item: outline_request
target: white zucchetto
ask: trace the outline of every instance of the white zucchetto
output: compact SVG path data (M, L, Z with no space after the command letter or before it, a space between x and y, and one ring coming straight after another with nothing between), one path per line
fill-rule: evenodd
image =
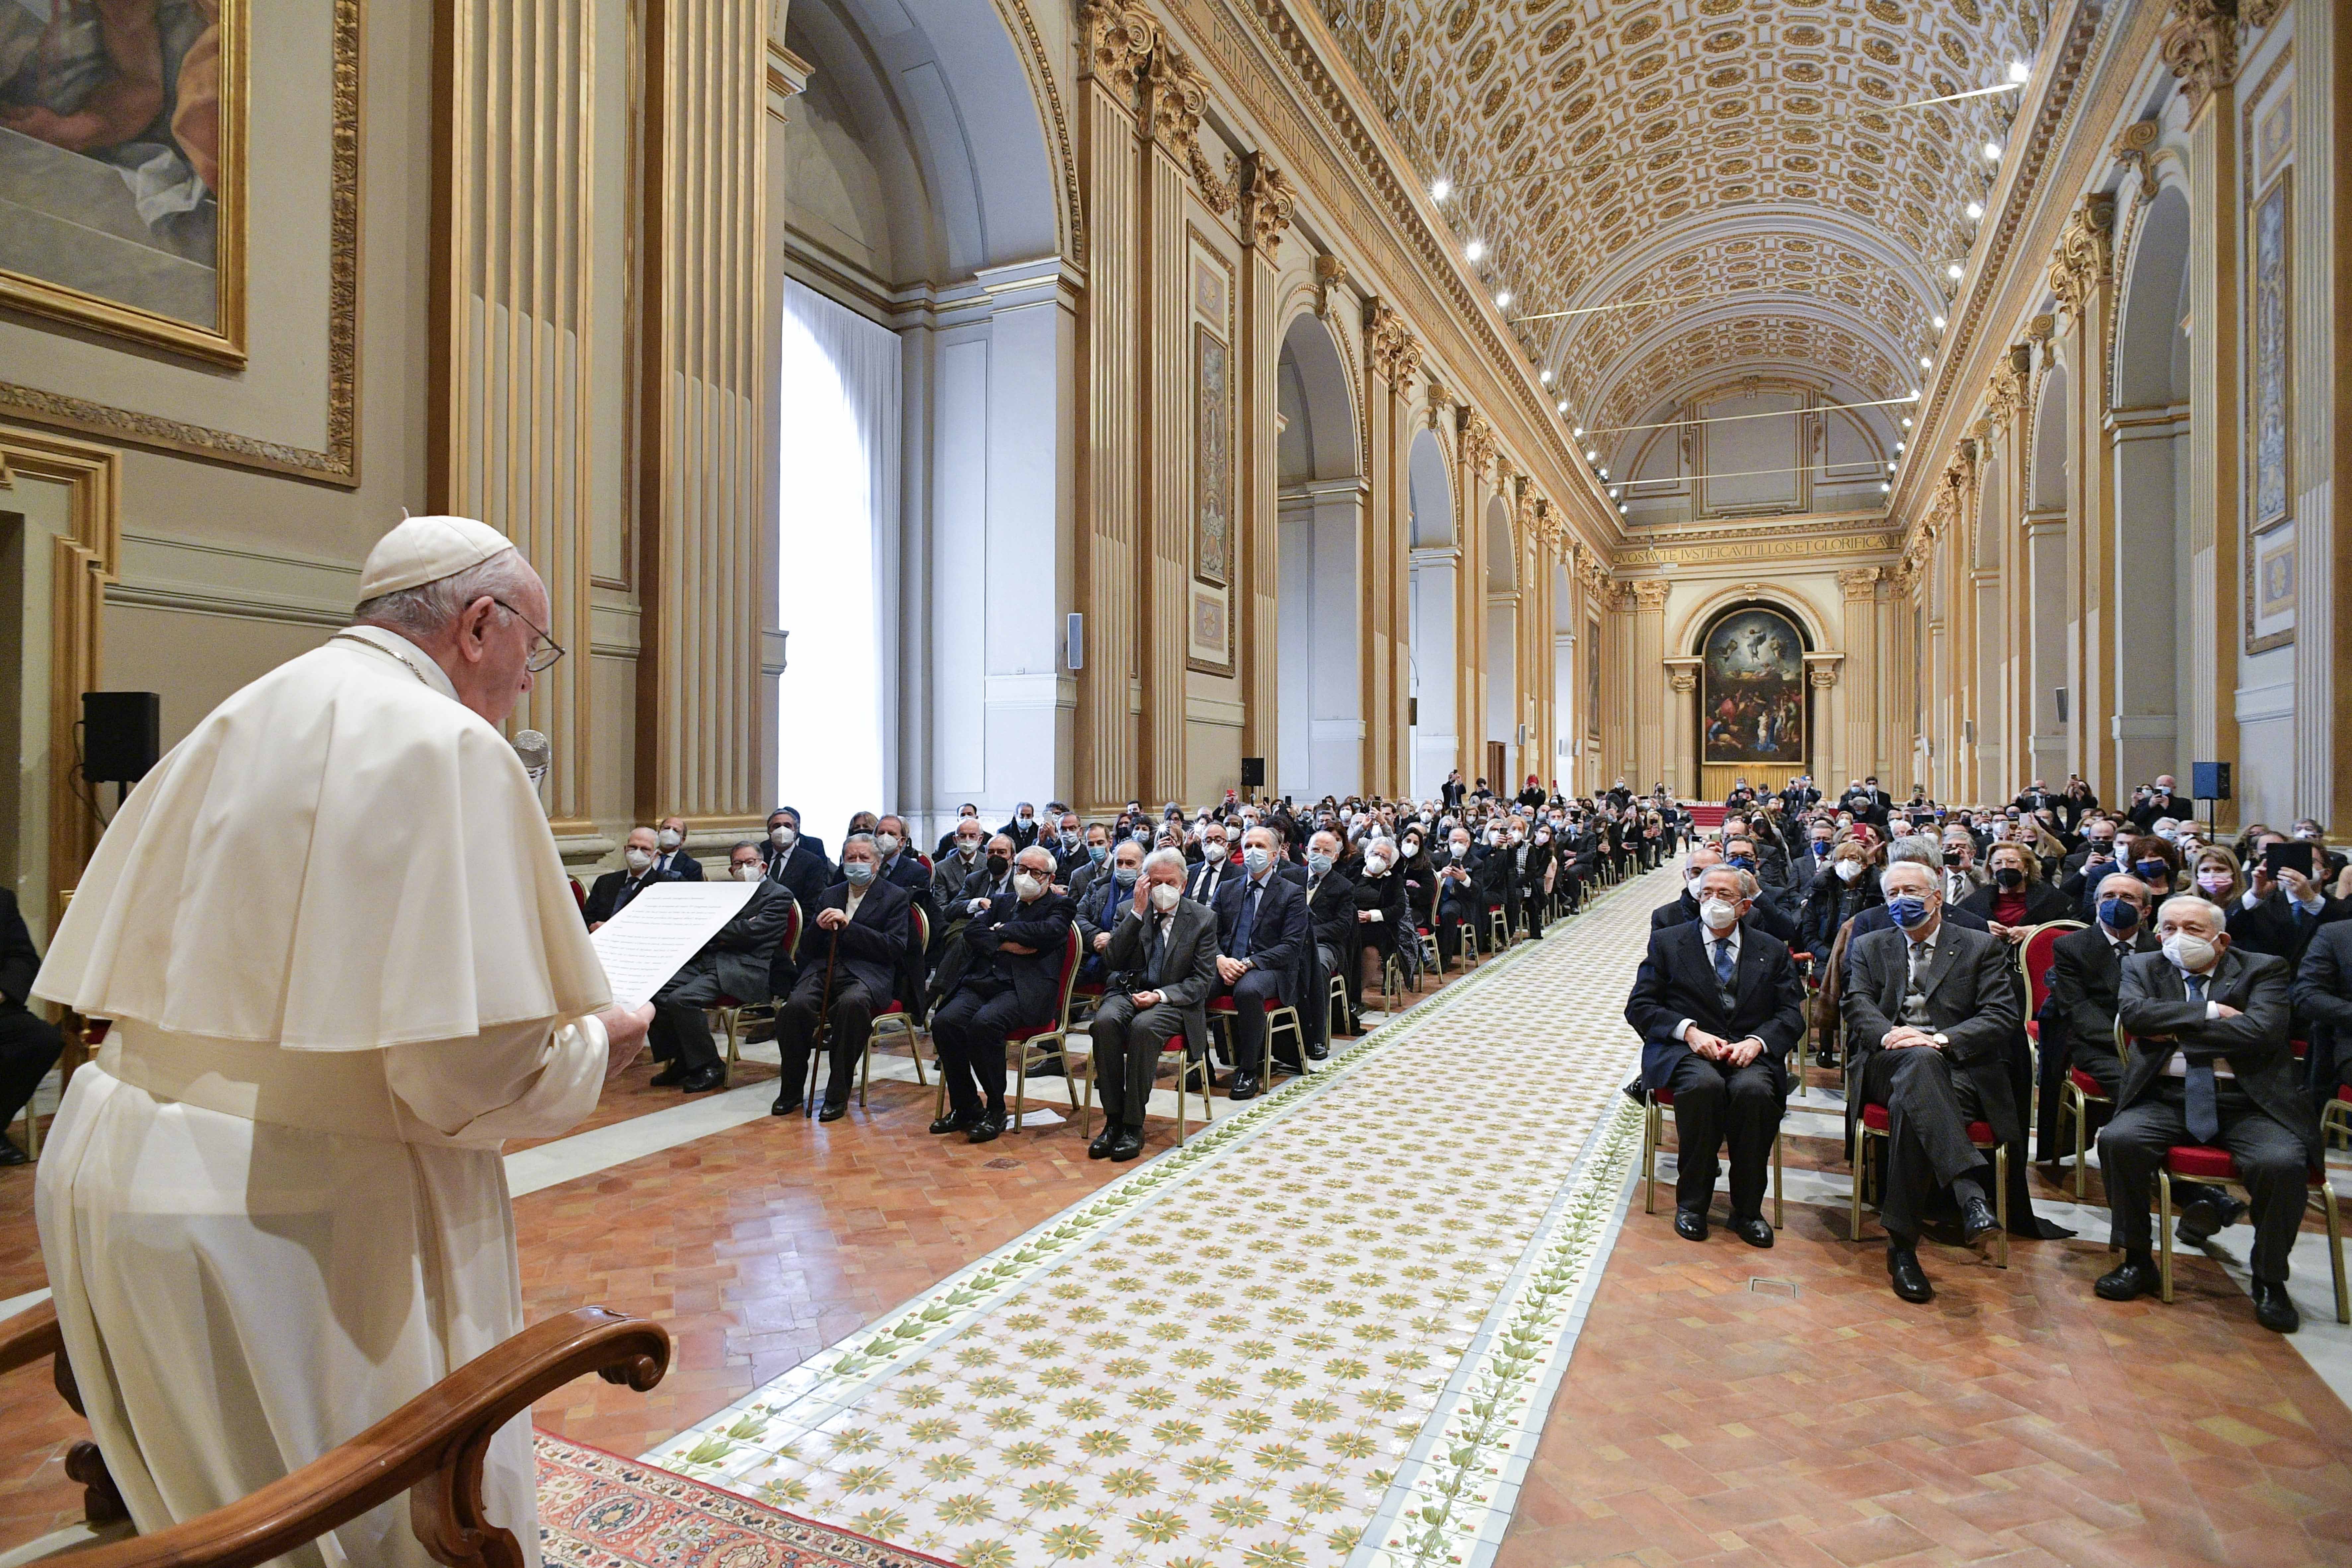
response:
M511 540L486 523L457 515L409 516L386 533L371 551L362 569L358 590L359 602L422 585L464 572L514 546Z

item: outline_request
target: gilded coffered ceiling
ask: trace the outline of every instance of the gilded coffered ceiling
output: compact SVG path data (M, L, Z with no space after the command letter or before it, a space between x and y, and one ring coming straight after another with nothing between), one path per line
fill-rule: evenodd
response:
M1953 261L1965 262L1978 226L1969 214L1996 173L1983 144L2006 142L2013 91L1921 107L1921 101L2008 84L2011 64L2033 60L2047 0L1315 0L1425 180L1452 185L1441 209L1504 310L1576 425L1603 427L1639 421L1697 385L1768 368L1811 370L1866 399L1899 395L1919 381L1918 355L1937 353Z

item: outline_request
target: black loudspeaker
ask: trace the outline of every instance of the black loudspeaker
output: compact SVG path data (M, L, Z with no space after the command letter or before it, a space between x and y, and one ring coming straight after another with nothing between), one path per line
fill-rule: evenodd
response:
M2192 796L2200 800L2223 801L2231 799L2231 764L2228 762L2198 762L2192 763Z
M1266 782L1265 770L1265 759L1262 757L1244 757L1241 762L1240 784L1246 787L1264 787Z
M82 694L82 775L89 783L136 784L153 766L159 756L160 695L140 691L88 691Z

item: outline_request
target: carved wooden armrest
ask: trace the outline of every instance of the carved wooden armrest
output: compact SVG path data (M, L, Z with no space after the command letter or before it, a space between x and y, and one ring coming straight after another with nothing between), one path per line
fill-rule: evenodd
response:
M155 1533L75 1552L74 1568L252 1568L319 1537L404 1491L411 1491L411 1525L427 1551L448 1568L520 1568L525 1558L514 1535L487 1520L482 1495L482 1465L494 1433L540 1398L588 1372L643 1392L667 1373L671 1340L660 1324L585 1306L536 1324L463 1366L371 1427L293 1473L236 1503ZM0 1339L0 1372L55 1353L62 1394L71 1385L52 1306L45 1305L11 1320Z

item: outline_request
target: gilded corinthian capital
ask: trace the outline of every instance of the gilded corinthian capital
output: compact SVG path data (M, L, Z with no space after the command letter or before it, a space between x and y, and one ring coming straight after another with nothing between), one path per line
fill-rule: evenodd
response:
M2071 316L2078 316L2094 291L2110 278L2116 200L2110 195L2095 194L2085 198L2070 216L2062 231L2051 266L2050 285L2062 308Z
M2159 53L2173 75L2180 79L2192 120L2215 90L2229 86L2235 79L2238 62L2239 0L2173 0L2173 18L2160 34Z
M1078 16L1086 36L1087 57L1092 73L1107 81L1129 104L1160 38L1158 26L1139 5L1119 4L1118 0L1081 0Z
M1242 184L1243 234L1245 242L1262 247L1273 246L1291 224L1295 207L1295 189L1278 167L1266 161L1262 152L1252 152L1244 158Z

